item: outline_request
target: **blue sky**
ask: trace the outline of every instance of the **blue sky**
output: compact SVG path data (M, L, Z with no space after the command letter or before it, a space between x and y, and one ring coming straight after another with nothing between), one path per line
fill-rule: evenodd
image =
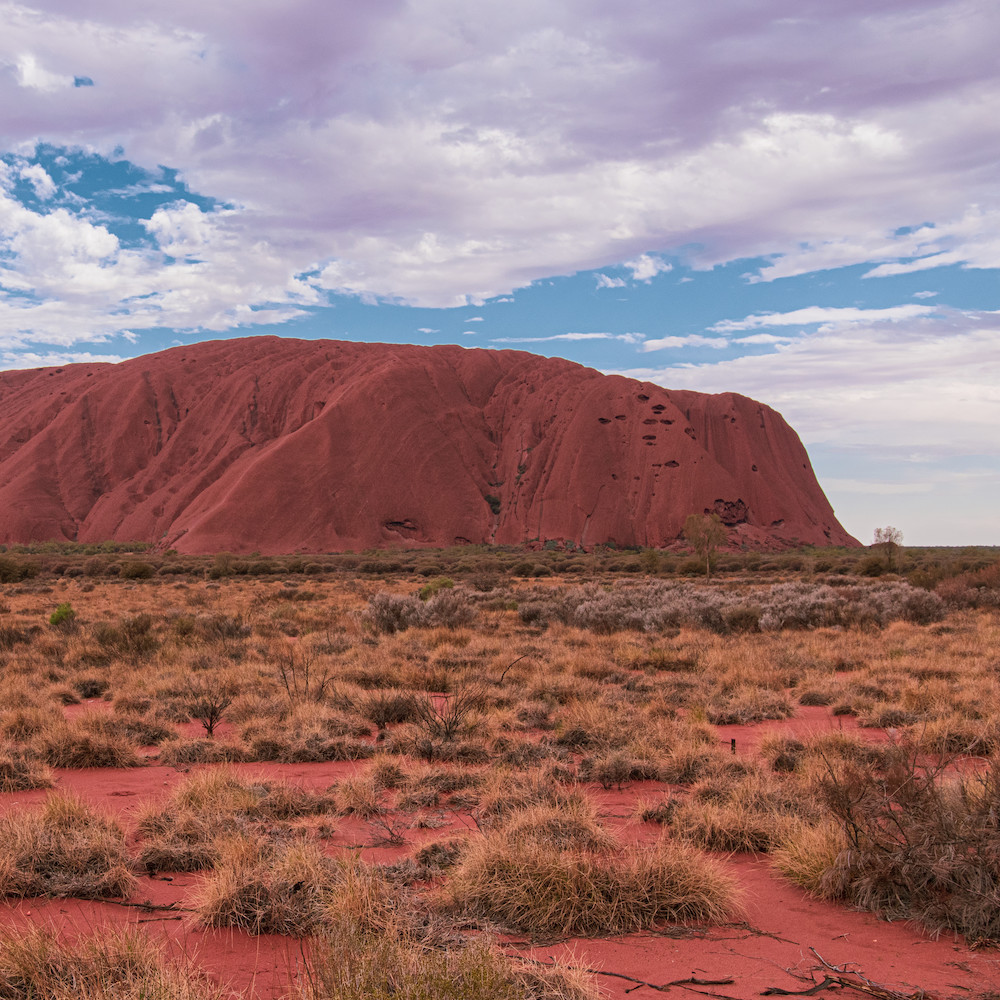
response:
M894 524L911 544L1000 544L1000 443L1000 78L996 61L1000 8L986 0L821 3L817 0L723 0L704 11L672 0L640 1L619 10L587 0L463 4L460 0L254 2L239 17L187 0L140 12L115 0L0 3L0 365L10 368L132 357L190 341L254 334L524 349L680 388L746 393L780 410L804 439L819 478L846 529L867 542L876 526Z

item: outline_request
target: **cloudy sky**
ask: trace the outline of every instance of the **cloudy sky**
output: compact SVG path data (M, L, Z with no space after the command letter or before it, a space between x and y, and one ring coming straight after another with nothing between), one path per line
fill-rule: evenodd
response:
M10 368L131 357L189 341L259 334L526 349L677 387L746 393L779 409L800 433L840 520L864 542L878 525L894 524L911 544L1000 544L1000 6L993 0L683 0L364 0L244 0L237 7L194 0L139 4L131 0L0 1L0 365Z

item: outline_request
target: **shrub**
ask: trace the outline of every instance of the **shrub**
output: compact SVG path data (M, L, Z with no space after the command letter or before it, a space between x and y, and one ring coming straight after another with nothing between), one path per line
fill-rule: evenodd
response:
M371 598L367 608L362 614L363 620L377 633L392 634L426 622L428 616L426 606L415 597L401 596L380 592Z
M419 591L418 596L422 601L426 601L441 590L454 588L455 585L453 579L446 577L440 577L424 585Z
M459 591L443 591L430 598L427 603L427 609L429 616L429 624L449 628L457 628L471 624L476 619L476 608L470 601L466 593Z
M239 687L230 679L222 675L208 672L204 672L189 677L185 685L183 696L184 708L194 720L202 725L209 740L214 737L216 727L223 719L226 711L239 693Z
M155 575L156 571L155 567L148 563L140 561L127 561L122 563L120 574L121 578L130 580L149 579Z
M0 582L7 583L19 582L37 576L40 568L35 563L23 562L7 556L0 556Z
M49 624L54 627L64 631L68 631L74 627L76 623L76 613L69 602L65 602L58 605L54 612L49 616Z
M159 643L152 630L154 622L151 615L145 613L123 618L117 626L106 623L99 623L94 630L94 636L100 645L112 656L135 661L147 657L159 647Z
M945 930L958 931L974 942L1000 941L1000 909L994 904L1000 893L1000 777L992 760L983 772L972 775L949 774L947 760L930 763L920 758L918 744L904 741L887 749L883 764L867 765L848 761L837 766L829 765L820 785L827 806L840 827L847 846L824 874L818 888L822 895L844 899L887 918L915 920L935 934Z

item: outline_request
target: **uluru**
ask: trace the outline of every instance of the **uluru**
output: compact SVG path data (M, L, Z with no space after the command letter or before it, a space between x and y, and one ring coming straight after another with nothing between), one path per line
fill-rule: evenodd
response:
M674 390L519 351L252 337L182 346L117 364L87 364L0 373L0 542L140 540L184 552L325 552L376 547L543 543L663 546L677 541L689 513L715 512L723 519L734 545L857 545L839 524L816 479L800 439L777 412L745 396Z

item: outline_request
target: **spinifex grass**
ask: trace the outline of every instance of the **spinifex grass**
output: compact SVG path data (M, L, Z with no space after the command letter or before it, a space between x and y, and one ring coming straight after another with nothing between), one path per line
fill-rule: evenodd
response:
M740 906L736 882L716 863L695 849L663 840L650 847L628 847L606 852L566 849L496 833L471 843L447 885L453 903L465 913L516 930L534 934L583 935L621 934L667 922L720 922L731 918Z
M123 833L117 823L88 806L82 800L68 795L50 794L43 806L29 811L10 813L0 817L0 896L73 896L92 898L128 896L136 887L136 880L129 870Z

